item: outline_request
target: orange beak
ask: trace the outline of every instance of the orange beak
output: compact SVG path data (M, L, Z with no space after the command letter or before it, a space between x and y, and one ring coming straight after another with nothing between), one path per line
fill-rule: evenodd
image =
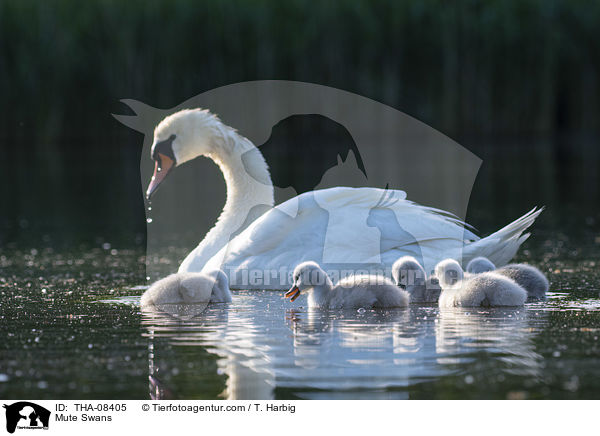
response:
M286 298L290 298L290 302L291 300L292 302L300 295L300 291L298 287L297 286L293 286L285 295Z
M158 153L158 159L156 159L154 173L151 180L147 190L146 195L147 199L150 199L152 195L156 190L160 184L166 177L174 165L174 161L169 157L161 153Z

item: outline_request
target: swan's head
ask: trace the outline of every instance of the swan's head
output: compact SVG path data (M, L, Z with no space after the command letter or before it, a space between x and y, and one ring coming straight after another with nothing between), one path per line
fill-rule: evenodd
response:
M226 128L216 116L207 110L195 109L185 109L164 118L155 128L151 156L155 163L155 170L146 194L147 198L151 197L161 183L173 168L199 156L211 156L217 143L214 139L221 136Z
M467 273L477 274L492 271L496 269L495 265L488 259L484 257L476 257L469 262L467 266Z
M457 261L453 259L445 259L437 264L435 268L435 274L439 282L442 289L447 288L453 288L463 279L464 275L463 269Z
M331 282L325 271L315 262L311 261L300 263L294 270L293 275L293 283L291 288L285 295L285 297L290 298L292 302L300 295L301 291L310 291L313 287L326 284Z
M400 287L404 289L408 286L415 285L421 285L425 283L426 277L425 270L415 258L411 256L403 256L394 263L392 267L392 277L395 283Z

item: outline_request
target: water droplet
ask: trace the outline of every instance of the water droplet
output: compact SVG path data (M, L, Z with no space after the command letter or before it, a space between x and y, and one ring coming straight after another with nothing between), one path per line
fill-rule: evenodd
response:
M474 381L474 377L471 375L467 375L464 379L465 383L468 384L472 384Z
M152 207L150 206L148 206L147 210L150 211L152 210Z
M366 312L366 309L364 308L360 308L356 311L360 314L362 314Z
M102 248L105 250L109 250L111 248L111 244L107 242L102 244Z
M554 351L552 354L553 357L560 357L561 355L560 351Z
M153 222L153 219L151 218L147 218L146 222L149 224Z

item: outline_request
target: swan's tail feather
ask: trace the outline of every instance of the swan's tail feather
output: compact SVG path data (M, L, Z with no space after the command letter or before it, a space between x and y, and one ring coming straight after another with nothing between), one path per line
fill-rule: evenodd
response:
M530 235L530 233L523 233L529 228L544 209L543 207L533 209L521 217L494 233L486 237L466 245L463 250L463 264L465 265L473 258L479 256L487 257L491 261L498 267L505 265L514 257L520 246Z

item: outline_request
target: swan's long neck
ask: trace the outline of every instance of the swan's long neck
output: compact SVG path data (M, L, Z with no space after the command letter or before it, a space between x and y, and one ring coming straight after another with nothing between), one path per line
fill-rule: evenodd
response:
M239 135L232 129L227 128L219 132L222 134L213 139L214 143L210 152L206 156L213 160L222 171L227 187L227 199L223 210L214 226L196 248L187 257L180 266L179 271L200 271L211 258L236 235L242 231L259 216L274 205L273 188L267 164L259 150L247 139Z

